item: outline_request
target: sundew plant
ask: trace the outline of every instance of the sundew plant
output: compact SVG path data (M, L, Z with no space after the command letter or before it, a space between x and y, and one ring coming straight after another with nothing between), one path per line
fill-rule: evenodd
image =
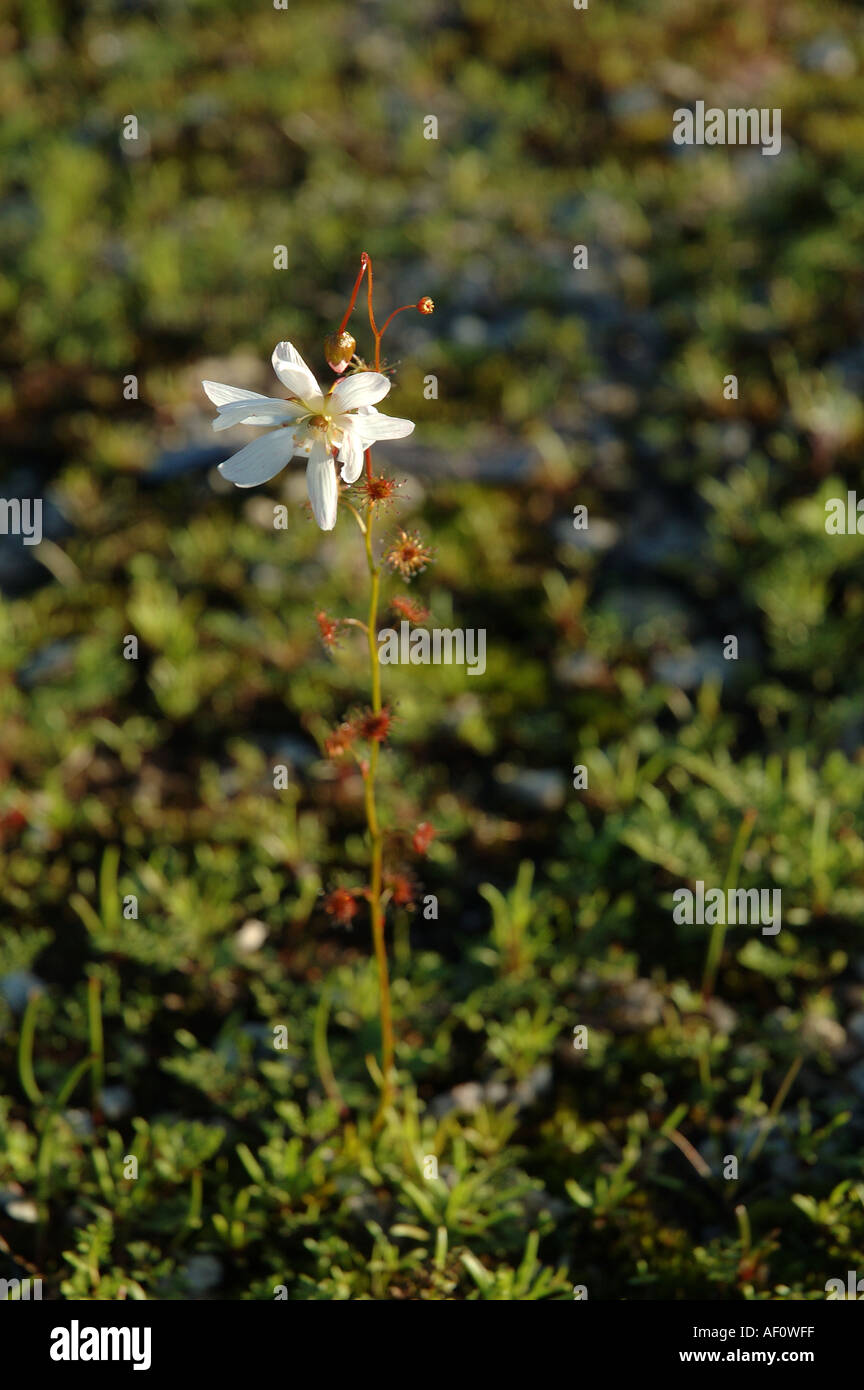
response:
M820 1304L864 1297L864 492L863 7L849 0L451 2L447 0L34 0L6 7L0 31L3 157L0 161L0 430L0 1327L17 1301L123 1302L111 1323L150 1322L148 1303L207 1301L589 1301L569 1317L616 1355L675 1363L713 1323L825 1324L816 1366L845 1320ZM249 1353L242 1311L223 1319L232 1336L178 1339L186 1359Z
M413 432L414 422L384 413L375 407L390 394L391 380L382 367L382 339L396 315L411 309L428 316L435 308L429 295L393 310L379 328L375 319L372 259L364 252L349 302L338 330L327 338L323 352L336 380L325 390L291 342L279 342L272 355L273 369L288 396L278 398L207 380L201 385L219 411L212 425L217 432L240 424L271 428L218 466L222 475L242 489L267 483L296 457L305 458L309 501L316 524L325 532L335 528L340 511L348 513L358 527L364 545L369 579L366 617L335 618L322 611L316 615L323 643L335 647L340 628L353 628L364 635L369 652L370 698L367 708L349 714L325 741L325 753L334 759L353 757L363 778L369 853L369 881L362 894L337 886L326 896L325 909L337 922L348 923L358 914L361 896L367 900L378 973L381 1038L381 1117L393 1095L394 1047L385 925L388 901L404 902L413 890L405 876L385 873L385 832L379 814L376 791L381 747L389 736L393 715L383 701L377 634L382 562L374 532L376 513L394 501L398 484L373 463L373 444L403 438ZM383 562L409 582L433 557L417 533L400 529L384 551ZM374 371L357 353L356 340L347 329L365 276L369 327L372 335ZM406 622L420 623L428 614L406 595L392 601ZM417 855L425 854L434 835L433 826L424 821L413 829L410 842Z

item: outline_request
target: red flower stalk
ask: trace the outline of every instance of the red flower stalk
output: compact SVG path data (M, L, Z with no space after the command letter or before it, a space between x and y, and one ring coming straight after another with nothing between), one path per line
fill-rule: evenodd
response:
M359 715L353 725L357 735L372 742L383 743L388 736L393 717L386 707L379 711L368 710Z
M419 855L425 855L436 836L437 833L434 827L428 822L421 822L414 831L412 837L412 845L415 851Z
M390 607L393 612L411 623L418 624L425 622L429 615L429 610L417 601L406 595L396 595L391 599Z
M324 910L339 925L348 926L357 914L359 907L355 893L343 888L333 889L324 899Z
M0 814L0 841L4 841L9 837L14 836L27 826L28 822L26 817L17 807Z
M366 253L364 251L361 255L361 265L353 289L349 304L336 336L340 336L345 332L347 324L353 311L362 279L368 266L371 274L371 263Z
M339 727L325 738L324 749L327 756L334 759L344 756L351 751L356 735L354 725L348 722L343 722Z
M394 905L409 908L413 908L416 904L416 899L418 891L418 886L408 874L393 874L386 877L386 881L391 893L391 898Z
M434 304L432 300L429 296L423 296L417 303L401 306L393 311L388 317L378 335L379 340L383 335L393 318L401 313L412 309L417 311L424 315L428 315L434 312Z
M324 646L331 649L338 645L338 631L340 620L331 618L323 611L319 611L315 614L322 642Z

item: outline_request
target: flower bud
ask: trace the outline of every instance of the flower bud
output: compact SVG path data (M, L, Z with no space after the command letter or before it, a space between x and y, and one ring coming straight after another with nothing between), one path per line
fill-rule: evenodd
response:
M419 312L426 315L433 313L434 309L434 304L432 299L428 296L423 296L418 302L416 307Z
M337 373L342 373L348 365L356 350L356 342L354 338L349 332L344 330L328 335L325 341L324 348L326 360L333 371Z

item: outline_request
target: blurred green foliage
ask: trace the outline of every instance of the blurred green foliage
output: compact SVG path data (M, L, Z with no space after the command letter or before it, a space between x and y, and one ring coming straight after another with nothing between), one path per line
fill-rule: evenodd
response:
M571 8L560 0L295 3L23 0L0 9L0 393L8 486L42 486L66 526L37 550L38 588L0 557L0 865L4 919L0 957L0 1267L41 1272L52 1296L71 1298L493 1299L638 1298L823 1298L825 1281L864 1261L861 1095L864 1088L862 541L824 532L825 504L860 478L864 47L856 5L672 0ZM340 930L320 910L327 887L363 884L365 853L360 779L322 758L321 738L365 695L364 651L349 632L333 656L320 649L314 611L354 615L364 560L349 516L326 538L305 518L298 472L248 496L219 484L202 375L270 391L272 345L289 337L320 370L319 343L340 319L362 248L374 257L379 309L433 295L434 318L399 317L386 340L395 411L417 420L416 439L378 454L409 485L384 530L410 515L437 554L414 588L437 624L487 628L487 674L385 668L396 724L383 760L384 819L396 838L428 819L440 836L418 872L440 915L392 914L400 1107L381 1131L374 1128L377 991L364 916ZM671 892L682 882L723 883L743 816L755 812L739 883L783 888L784 929L776 939L730 927L713 1000L699 997L707 931L671 924ZM783 108L783 154L671 146L671 110L696 100ZM289 501L290 529L273 530L273 501ZM571 528L575 503L589 505L589 531ZM738 663L720 657L725 634L739 636ZM725 1154L739 1156L739 1180L722 1180ZM739 375L740 399L722 398L726 373ZM591 268L573 270L573 246L585 243ZM125 635L139 636L139 660L123 660ZM273 790L273 765L288 767L288 790ZM573 766L588 767L588 789L572 789Z

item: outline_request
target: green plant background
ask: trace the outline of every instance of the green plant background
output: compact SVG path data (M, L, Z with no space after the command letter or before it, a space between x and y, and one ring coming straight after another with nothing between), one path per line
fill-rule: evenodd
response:
M46 497L46 541L35 551L0 537L0 632L0 1275L41 1275L47 1297L87 1299L485 1299L662 1299L821 1299L827 1279L864 1266L862 1099L864 1095L863 540L826 535L824 501L858 484L863 434L864 33L856 4L675 0L568 7L564 0L316 3L31 0L0 6L0 393L4 494ZM385 668L397 722L384 761L383 817L396 833L429 819L440 835L418 872L440 915L393 914L392 956L401 1099L392 1123L373 1131L378 998L365 918L342 930L321 912L322 891L362 884L365 851L359 779L326 763L319 740L365 692L363 649L348 636L334 658L320 648L314 613L356 614L364 559L349 516L324 537L305 515L300 470L248 495L222 486L212 466L244 433L213 437L202 375L270 392L272 345L288 337L321 372L323 336L338 323L363 249L374 258L379 309L433 295L436 316L397 318L386 340L395 411L418 422L414 438L378 451L406 486L388 527L409 519L436 548L436 562L412 587L436 622L488 630L487 674ZM712 1000L699 996L708 932L672 924L672 891L683 883L724 884L742 824L741 886L783 889L782 933L729 928ZM671 111L695 101L782 109L783 153L672 146ZM273 530L272 504L288 502L288 530ZM289 767L289 790L273 791L273 763ZM571 527L574 505L589 506L588 532ZM725 635L739 637L739 661L722 660ZM589 246L589 270L573 270L575 245ZM139 660L122 659L127 633L139 636ZM588 767L588 790L572 788L574 765ZM267 930L250 950L250 918Z

